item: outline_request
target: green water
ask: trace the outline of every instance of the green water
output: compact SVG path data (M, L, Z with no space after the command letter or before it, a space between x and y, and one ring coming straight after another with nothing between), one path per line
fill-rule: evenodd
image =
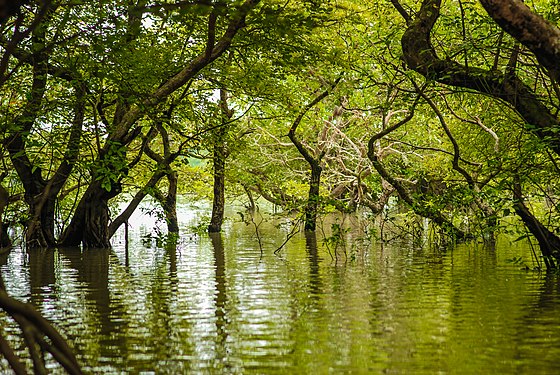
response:
M463 245L447 251L418 249L402 245L356 247L356 239L351 237L346 245L346 256L340 251L336 260L319 238L297 234L277 255L274 251L287 235L269 223L261 226L263 246L261 253L253 226L230 222L222 236L185 236L174 245L163 248L144 244L135 236L126 254L122 237L117 239L113 250L47 250L27 253L15 248L1 267L8 292L19 299L32 302L70 340L86 373L239 374L336 374L340 373L453 374L539 374L560 372L560 299L559 278L525 270L507 260L520 256L531 266L529 247L500 240L496 250L488 250L479 245ZM4 335L17 344L16 328L3 316L0 322ZM0 370L5 373L8 363L1 361Z

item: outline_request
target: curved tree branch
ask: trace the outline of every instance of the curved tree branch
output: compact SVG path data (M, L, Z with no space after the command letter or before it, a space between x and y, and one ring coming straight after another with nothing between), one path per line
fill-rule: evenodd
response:
M380 176L385 180L396 190L399 195L413 210L416 214L430 219L446 232L448 235L457 240L465 240L468 236L458 228L439 211L432 208L415 199L407 188L385 168L381 161L378 153L376 149L381 138L409 122L414 117L414 110L418 102L420 95L418 95L408 115L403 119L395 124L372 136L368 143L368 150L367 154L373 166Z
M494 20L503 29L535 54L539 62L548 70L550 77L558 83L560 83L560 28L534 12L520 0L480 0L480 2L487 12Z
M527 129L549 145L560 156L560 139L557 135L557 131L560 127L560 121L540 100L531 87L527 85L517 76L509 72L502 73L497 71L462 65L452 60L439 58L431 42L430 34L440 15L441 0L424 0L416 16L403 35L401 41L403 57L408 67L414 70L427 78L446 85L466 88L504 101L514 108L525 121Z
M310 165L316 164L317 160L311 155L311 153L302 143L296 136L296 131L303 118L311 108L312 108L328 96L340 81L343 76L339 76L334 82L331 86L324 91L313 100L307 104L296 118L289 129L288 136L292 142L296 147L300 153L306 160Z
M246 0L243 4L238 7L229 23L225 32L216 43L213 43L214 35L214 30L212 25L214 16L210 17L208 28L208 35L207 48L190 62L179 72L165 82L156 90L152 93L150 97L144 100L140 106L133 106L122 118L108 138L105 149L110 146L111 141L120 141L130 130L130 129L144 112L145 109L150 108L161 102L171 94L191 80L195 75L223 54L230 46L235 36L245 25L246 18L251 11L260 3L260 0Z
M560 238L555 234L549 230L533 215L525 204L519 174L516 173L513 178L513 206L515 211L532 234L537 240L545 261L547 268L556 268L559 263L560 265Z

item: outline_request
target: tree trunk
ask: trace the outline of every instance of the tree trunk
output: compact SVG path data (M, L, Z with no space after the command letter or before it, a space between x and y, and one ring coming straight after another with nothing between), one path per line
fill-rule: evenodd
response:
M10 154L10 158L25 190L25 200L29 208L29 219L26 225L25 240L27 248L48 248L56 246L55 231L55 209L58 195L69 177L75 163L78 157L80 148L80 142L85 111L85 88L78 82L74 84L75 94L74 115L70 135L67 141L64 157L52 177L47 181L42 177L42 170L38 165L33 165L27 154L24 134L31 131L36 117L40 110L40 102L46 82L46 74L37 69L41 74L36 73L37 87L31 96L37 96L36 103L30 103L29 108L22 116L15 121L15 127L23 130L15 132L5 140L5 146Z
M101 185L99 181L94 181L88 188L84 194L78 205L70 223L63 233L59 242L59 246L78 246L82 243L85 248L110 248L109 219L108 201L120 193L121 188L119 183L114 183L110 191L106 191Z
M84 225L85 223L82 242L84 248L107 248L111 246L110 242L108 229L109 219L108 200L101 197L97 197L86 203Z
M246 208L249 212L254 213L256 210L256 204L252 193L249 186L246 184L242 183L242 187L243 187L248 199L248 205L246 205Z
M227 125L233 116L234 112L228 106L228 91L224 88L220 88L220 94L221 126L214 131L213 168L214 181L213 190L213 205L211 221L208 227L208 232L212 233L221 231L221 227L223 223L225 202L225 164L228 154L227 147L225 141L227 130Z
M148 191L155 189L156 185L165 174L163 170L159 170L154 173L150 179L144 186L144 187L137 192L134 197L129 203L125 210L118 215L109 225L109 238L111 238L121 225L125 224L130 218L142 201L148 194Z
M47 188L43 193L33 197L31 197L26 194L26 201L29 206L29 212L30 218L27 224L25 238L26 246L29 248L52 248L57 244L54 235L54 210L57 197L51 196Z
M319 203L319 198L320 180L322 171L322 167L317 163L313 163L311 166L311 174L309 184L309 191L308 198L305 210L305 220L304 227L305 231L315 231L316 225L317 214Z
M225 147L221 138L214 146L213 161L213 174L214 178L213 191L213 200L212 215L210 223L208 227L208 232L212 233L215 232L220 232L223 223L225 202Z
M296 135L296 130L307 112L329 95L341 79L340 75L331 86L306 105L296 118L289 129L288 136L294 145L307 162L311 168L310 185L307 203L305 209L305 220L304 227L305 231L315 231L319 196L320 180L322 170L320 163L326 152L325 150L314 150L318 152L311 151L308 147L304 145Z
M560 52L559 44L560 36L560 28L556 25L537 14L533 13L531 9L521 0L481 0L480 2L489 14L500 27L533 52L540 64L546 68L550 77L558 83L560 83Z
M163 203L163 208L167 224L168 229L168 233L172 233L179 234L179 229L177 213L176 205L177 203L177 195L178 179L177 172L172 171L167 174L168 184L169 182L168 192Z
M8 235L7 230L7 226L3 222L3 216L6 205L7 206L9 199L9 194L7 190L0 184L0 248L3 248L11 246L11 241Z
M4 22L10 17L17 14L22 6L29 1L27 0L0 0L0 22Z
M557 268L560 263L560 238L543 225L529 210L525 205L522 193L521 184L518 175L514 176L513 188L514 210L521 219L532 235L537 239L546 267L550 269Z

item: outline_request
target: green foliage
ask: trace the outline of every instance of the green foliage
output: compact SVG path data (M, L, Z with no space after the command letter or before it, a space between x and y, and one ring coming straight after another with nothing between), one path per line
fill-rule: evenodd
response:
M104 158L96 160L98 161L92 165L92 169L95 176L96 181L100 181L102 187L107 191L111 191L115 182L119 180L122 175L126 174L127 170L126 154L127 148L117 143L115 143L110 145L107 154Z
M210 222L210 216L206 215L199 219L199 223L195 225L189 227L189 231L194 234L201 235L206 234L208 231L208 226Z
M349 232L349 228L343 228L340 223L332 223L330 230L330 235L323 238L323 242L328 249L332 249L332 251L336 251L340 247L344 247L346 243L345 240L345 234Z

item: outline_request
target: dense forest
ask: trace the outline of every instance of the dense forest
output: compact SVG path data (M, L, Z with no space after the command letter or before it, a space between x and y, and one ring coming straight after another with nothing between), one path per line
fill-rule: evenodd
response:
M411 218L426 218L443 242L482 240L491 244L507 223L519 223L518 236L530 236L538 242L544 269L560 267L559 165L560 161L560 3L556 0L447 0L320 1L308 0L114 0L110 1L0 0L0 222L2 247L8 247L21 235L26 248L76 247L109 248L113 236L146 198L158 203L170 233L179 233L176 208L178 195L213 199L212 216L206 224L209 232L221 231L225 208L233 198L255 210L256 200L268 201L287 213L298 213L305 231L315 231L318 216L331 212L365 212L374 217L396 207ZM63 342L39 318L3 301L3 307L50 337L52 352L69 371L78 371L70 353L65 357Z

